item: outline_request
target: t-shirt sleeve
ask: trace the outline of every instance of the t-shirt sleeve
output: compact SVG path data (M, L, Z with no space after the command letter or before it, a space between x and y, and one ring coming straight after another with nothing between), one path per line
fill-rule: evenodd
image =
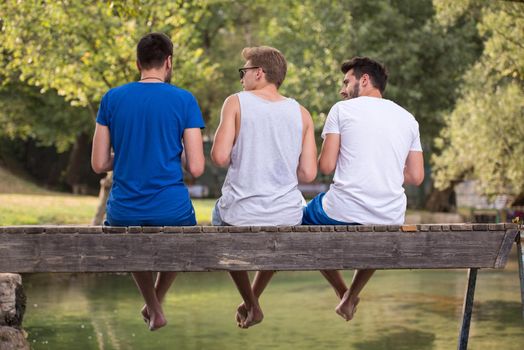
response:
M326 134L332 133L336 134L340 134L339 119L339 111L338 104L335 104L331 109L326 119L326 121L321 135L322 139L325 139Z
M196 99L193 95L190 95L186 109L186 122L185 129L192 128L201 128L201 129L205 127L205 125L200 108Z
M415 122L414 131L414 136L410 149L410 151L418 151L422 152L422 148L420 139L419 126L417 122Z
M101 125L108 126L109 126L109 120L108 105L107 107L108 101L108 94L106 93L103 97L100 103L97 115L96 122Z

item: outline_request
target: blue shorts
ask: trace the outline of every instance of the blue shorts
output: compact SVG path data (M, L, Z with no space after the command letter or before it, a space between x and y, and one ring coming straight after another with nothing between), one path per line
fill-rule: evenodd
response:
M325 193L320 193L315 197L304 207L302 223L304 225L361 225L358 223L348 223L335 220L329 217L325 212L322 206L322 199Z
M116 219L107 214L105 219L104 225L109 226L194 226L197 224L195 214L193 209L191 215L184 218L165 218L153 219L149 220L145 219L127 218L123 220L121 219Z

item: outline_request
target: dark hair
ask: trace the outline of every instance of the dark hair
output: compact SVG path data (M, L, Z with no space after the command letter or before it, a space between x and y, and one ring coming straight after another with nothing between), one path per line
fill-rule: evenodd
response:
M341 66L341 70L345 75L349 70L353 69L353 73L356 78L359 79L361 78L363 74L368 74L370 78L372 85L376 88L383 94L385 90L387 82L388 74L386 67L382 64L374 60L367 57L355 57L350 60L345 62Z
M160 68L163 64L166 58L173 55L173 44L168 36L163 33L149 33L141 38L137 46L137 59L142 69Z
M264 46L254 47L243 48L242 55L246 61L250 61L252 66L257 66L262 68L265 73L267 82L275 84L278 89L283 82L285 78L287 70L287 63L285 58L281 52L273 47Z

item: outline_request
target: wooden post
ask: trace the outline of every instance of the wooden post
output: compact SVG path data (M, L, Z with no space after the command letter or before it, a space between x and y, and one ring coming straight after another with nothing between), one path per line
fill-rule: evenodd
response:
M21 276L17 274L5 273L0 273L0 350L6 349L27 350L31 349L25 337L25 332L21 329L22 325L23 315L25 311L25 295L22 288L22 283Z
M520 231L516 238L517 246L517 255L519 267L519 275L521 291L521 309L522 317L524 320L524 252L523 254L521 239L522 231Z
M468 270L468 281L463 307L463 316L461 329L459 337L458 346L458 350L465 350L467 349L471 319L472 313L477 274L478 269L474 268Z

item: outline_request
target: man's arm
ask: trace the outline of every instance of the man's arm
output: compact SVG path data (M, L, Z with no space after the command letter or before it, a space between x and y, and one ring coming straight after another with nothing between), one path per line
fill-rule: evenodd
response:
M113 154L111 153L111 149L110 132L108 127L97 123L93 139L92 151L91 160L92 169L98 174L106 172L113 170Z
M182 158L182 162L185 169L195 178L200 176L203 174L205 166L205 159L203 149L203 143L201 129L199 128L188 128L184 130L182 142L183 141L184 146L184 152Z
M216 165L220 167L226 167L230 164L231 158L231 153L235 140L237 132L237 116L239 115L240 109L239 99L236 95L232 95L225 100L222 109L220 123L216 131L213 144L211 151L211 158Z
M423 181L424 175L423 152L419 151L410 151L408 154L404 170L404 184L414 185L419 186Z
M314 134L314 127L312 119L309 112L305 108L301 106L301 111L303 127L303 137L302 148L297 171L298 180L304 183L308 183L314 180L317 174L317 164L316 160L317 156L317 152Z
M335 171L340 149L340 134L332 133L327 133L325 137L322 147L321 152L319 159L319 166L320 172L326 175L332 174Z

